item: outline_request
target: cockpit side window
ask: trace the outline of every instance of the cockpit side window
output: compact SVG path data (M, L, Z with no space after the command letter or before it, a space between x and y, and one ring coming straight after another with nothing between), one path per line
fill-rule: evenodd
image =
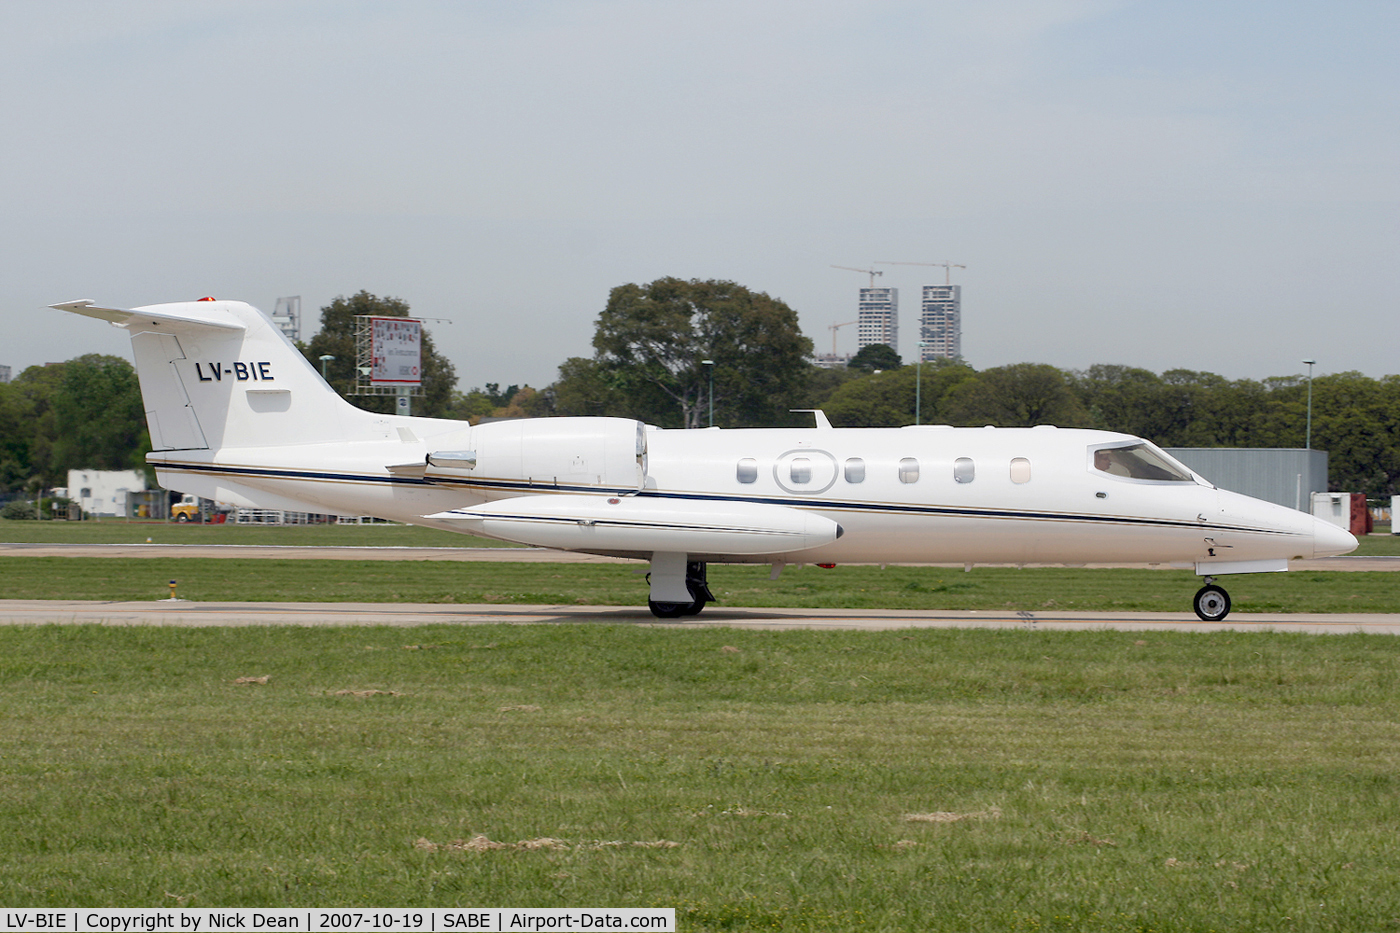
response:
M1194 482L1194 477L1179 465L1146 443L1139 442L1091 448L1093 469L1112 475L1130 479L1163 482Z

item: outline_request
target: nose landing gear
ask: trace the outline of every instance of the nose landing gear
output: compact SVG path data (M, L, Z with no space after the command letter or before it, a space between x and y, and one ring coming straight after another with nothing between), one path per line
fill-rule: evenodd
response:
M1217 622L1223 620L1231 610L1231 601L1227 592L1221 587L1215 584L1212 578L1208 576L1204 578L1206 584L1195 595L1193 599L1193 607L1196 614L1201 620L1208 622Z

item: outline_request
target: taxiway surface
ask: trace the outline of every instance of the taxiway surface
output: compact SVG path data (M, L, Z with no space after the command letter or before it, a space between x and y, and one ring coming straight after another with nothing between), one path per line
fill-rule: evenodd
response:
M926 628L979 628L1048 630L1193 631L1278 631L1338 634L1356 632L1400 634L1400 614L1292 614L1238 613L1219 623L1206 623L1180 613L1106 613L738 608L709 606L702 615L681 620L658 620L641 607L550 605L199 602L180 600L125 602L58 600L0 600L0 624L93 624L117 626L233 626L278 625L321 626L527 624L622 624L681 628L730 627L745 629L842 629L875 630Z

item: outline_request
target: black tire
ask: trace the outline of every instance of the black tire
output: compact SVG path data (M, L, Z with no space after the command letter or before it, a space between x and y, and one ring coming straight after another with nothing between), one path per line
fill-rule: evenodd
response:
M190 519L187 513L181 512L177 517L177 522L182 523L188 523Z
M707 603L714 600L705 581L705 563L693 563L688 566L687 590L693 601L686 603L674 603L649 601L648 606L652 614L659 618L678 618L700 614ZM650 574L646 579L650 583Z
M695 603L673 603L649 601L648 605L651 612L657 618L669 619L678 618L694 614L699 611ZM703 601L698 605L703 606Z
M1231 608L1231 600L1226 591L1219 586L1212 584L1203 587L1196 593L1193 602L1193 607L1197 616L1202 620L1208 622L1219 622L1227 616Z

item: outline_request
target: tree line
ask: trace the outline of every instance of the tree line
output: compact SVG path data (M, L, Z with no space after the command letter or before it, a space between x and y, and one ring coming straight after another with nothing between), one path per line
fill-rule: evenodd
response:
M45 488L66 485L68 469L145 470L145 454L151 448L135 369L127 360L111 355L88 354L61 363L29 367L10 383L0 384L0 492L37 494Z
M795 312L781 300L728 281L667 278L613 288L595 323L592 355L565 359L554 382L541 390L524 385L458 388L455 369L424 332L422 396L414 401L415 414L465 420L582 415L627 417L670 428L809 425L813 416L792 410L821 408L836 426L897 426L915 423L1013 427L1040 424L1106 429L1145 437L1164 447L1303 447L1308 441L1308 382L1301 376L1232 381L1213 373L1176 369L1159 374L1141 368L1104 364L1077 371L1031 362L978 370L960 360L905 365L888 347L865 348L846 369L823 369L811 363L812 341L801 333ZM68 469L141 469L150 446L136 376L131 364L116 356L86 355L57 365L31 367L0 389L0 492L11 494L65 484ZM1331 488L1381 497L1400 493L1400 375L1377 379L1347 371L1316 378L1312 383L1311 446L1329 451ZM354 396L354 316L408 316L408 303L362 291L322 307L321 331L299 349L339 392L361 408L389 412L392 398Z

